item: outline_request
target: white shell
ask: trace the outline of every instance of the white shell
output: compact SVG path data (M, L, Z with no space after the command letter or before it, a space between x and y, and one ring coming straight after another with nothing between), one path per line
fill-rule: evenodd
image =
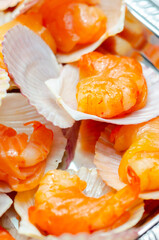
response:
M0 0L0 8L1 6L1 1L4 1L5 3L5 5L4 6L8 8L9 7L13 7L13 6L9 5L11 6L7 5L10 3L9 2L13 5L14 3L14 6L19 2L19 3L16 8L12 11L2 12L0 12L0 26L10 21L15 18L19 15L24 13L29 10L32 6L36 4L39 0L9 0L11 1L7 0ZM8 4L7 3L8 1Z
M50 171L48 170L56 169L61 161L64 153L67 141L62 132L61 129L55 126L49 122L42 116L36 111L36 109L29 104L26 98L19 93L9 93L11 94L7 94L7 96L3 101L2 105L0 109L0 123L13 128L19 133L25 132L26 134L30 135L32 132L32 127L30 126L24 126L24 123L35 120L40 122L44 124L53 131L54 135L53 144L51 151L47 159L45 172ZM11 191L7 184L3 183L0 182L0 191L8 192Z
M109 137L110 131L109 127L106 127L104 132L101 135L99 139L96 144L96 151L94 161L94 163L96 166L100 175L105 182L114 189L119 190L121 189L126 185L119 179L118 170L122 156L117 153L113 146L114 145L109 142ZM143 199L159 199L159 191L153 191L151 192L143 193L138 196Z
M10 85L9 83L10 79L7 72L3 69L0 68L0 106L1 104L1 100L6 97L7 93L7 89L8 89Z
M83 150L81 146L81 143L79 139L77 139L77 143L74 156L73 160L70 164L69 168L71 168L75 170L77 170L81 167L84 166L88 168L95 168L95 164L93 162L94 158L94 154L90 152L86 151Z
M9 209L13 202L11 198L7 195L4 193L0 193L0 217Z
M81 233L77 235L65 234L59 237L55 237L50 235L46 237L45 237L39 232L37 228L30 223L28 219L28 208L34 204L34 195L36 191L32 190L27 192L22 193L18 193L15 198L14 207L19 216L21 217L20 226L18 229L18 232L27 236L36 237L39 239L48 240L67 240L65 239L73 240L77 240L81 239L88 240L97 239L102 236L106 237L103 239L110 239L111 234L117 233L119 232L127 229L134 226L141 218L143 214L144 210L144 206L142 201L137 202L137 205L132 208L131 213L131 217L126 223L119 227L107 233L102 231L97 232L91 235L87 234ZM98 175L96 169L88 169L83 167L76 172L72 170L68 171L73 174L77 174L79 177L87 182L87 187L84 193L92 197L99 197L105 193L110 191L110 188L103 183L101 179Z
M39 0L23 0L21 4L19 4L15 10L14 10L12 14L12 18L14 18L21 14L22 14L29 10L32 6L36 4Z
M9 73L13 76L15 82L19 87L23 95L27 97L31 105L36 106L37 111L44 116L47 120L51 122L56 126L63 128L71 127L73 125L74 121L61 107L57 105L53 95L49 91L45 84L46 79L57 77L60 73L61 66L58 64L56 59L53 53L46 43L37 35L26 27L21 25L17 25L7 32L4 38L3 45L3 50L4 60L7 65Z
M81 120L91 119L93 120L121 125L136 124L147 121L159 115L159 106L158 102L159 96L159 75L153 69L143 66L143 73L146 79L148 87L148 98L147 103L145 107L139 110L120 118L106 119L98 117L94 115L84 113L76 110L77 109L76 90L76 86L79 80L79 71L77 67L68 64L64 66L62 71L60 75L57 79L51 79L46 81L46 84L59 104L60 107L61 105L69 115L76 121Z
M18 3L23 0L0 0L0 11L5 10L8 8L16 6L17 4Z
M112 0L114 1L106 0L100 0L100 2L99 7L102 9L105 14L107 18L107 29L105 33L101 36L101 38L94 43L91 44L79 50L66 54L57 54L58 61L62 63L67 63L74 62L80 59L81 56L85 54L93 51L100 46L102 42L108 38L110 36L112 36L122 31L124 26L125 10L124 0Z

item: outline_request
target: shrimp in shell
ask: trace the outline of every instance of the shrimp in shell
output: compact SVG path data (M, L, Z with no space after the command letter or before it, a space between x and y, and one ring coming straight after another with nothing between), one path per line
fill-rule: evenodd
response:
M19 191L23 191L31 189L37 186L44 172L45 165L46 159L50 151L52 145L53 139L53 134L52 130L48 129L44 125L39 122L34 121L24 124L26 125L33 124L34 130L28 141L28 136L24 133L17 134L17 132L13 129L0 124L0 160L1 164L0 165L0 180L7 182L13 190Z
M74 47L81 47L87 44L92 43L96 41L105 33L106 29L106 21L107 21L106 17L100 8L93 6L99 1L85 0L75 0L77 1L69 0L65 0L55 1L45 0L43 5L41 7L40 12L42 15L46 26L51 33L55 40L57 48L60 52L64 52L66 53L76 49Z
M109 193L99 198L94 198L86 196L82 191L86 188L86 182L82 180L76 175L70 175L68 172L60 170L54 170L47 173L43 178L37 191L35 195L35 205L29 208L29 218L32 223L41 230L48 234L59 236L63 233L70 233L75 234L81 232L88 232L90 233L94 231L112 226L115 222L122 218L125 213L135 201L138 197L140 190L139 178L135 175L131 169L129 168L130 184L118 192L114 194L115 193Z
M5 229L0 226L0 240L15 240Z
M94 52L82 56L79 62L80 74L80 80L77 85L77 92L76 96L78 105L78 110L82 112L98 116L104 118L111 118L117 116L121 116L139 109L145 106L147 98L147 85L144 77L142 72L142 68L140 64L134 59L129 57L119 57L112 55L104 55L98 52Z
M128 178L127 171L130 166L140 179L141 188L141 192L144 192L152 190L159 190L158 174L159 176L159 117L156 118L149 121L149 122L136 125L118 126L113 130L111 134L110 139L114 144L114 148L118 151L126 151L122 158L119 168L119 175L122 181L126 183L128 182Z

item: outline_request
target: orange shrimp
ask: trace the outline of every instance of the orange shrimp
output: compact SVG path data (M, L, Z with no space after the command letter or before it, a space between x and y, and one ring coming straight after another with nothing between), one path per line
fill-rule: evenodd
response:
M15 240L5 229L0 226L0 240Z
M121 190L115 194L107 194L99 198L94 198L88 197L81 192L86 188L86 182L81 180L77 175L70 175L68 172L60 170L54 170L47 173L44 177L41 182L38 190L35 196L35 206L29 207L29 218L32 223L47 234L52 234L58 236L64 233L70 233L75 234L79 232L91 232L111 226L118 220L122 217L123 219L123 214L129 209L131 205L138 197L140 190L138 177L136 177L130 169L129 173L131 178L131 183Z
M122 158L119 168L119 175L122 181L126 183L128 182L128 178L127 171L128 167L130 166L140 179L141 187L141 191L144 192L152 190L159 190L158 174L159 176L159 117L156 118L146 123L135 125L122 126L116 130L114 129L112 134L111 139L114 143L114 146L117 151L126 151Z
M28 27L29 28L41 37L49 46L52 50L54 52L56 52L56 46L55 42L48 29L45 28L42 24L42 18L40 14L38 13L26 13L28 14L23 14L19 16L15 19L1 26L0 27L0 44L3 40L4 36L8 30L15 26L15 25L19 24L19 23ZM1 50L2 46L0 49Z
M43 17L45 26L48 28L55 40L58 50L62 52L69 52L73 50L86 44L92 43L96 41L105 33L106 29L106 17L102 11L98 7L86 5L89 4L94 4L99 1L85 0L75 0L77 1L69 0L53 1L45 0L43 5L41 7L40 12Z
M127 57L119 57L112 55L104 55L98 52L95 52L84 55L79 62L80 74L80 80L77 86L77 92L76 96L78 104L78 110L86 113L96 115L103 118L111 118L116 116L120 116L125 114L139 109L145 106L147 98L147 85L145 79L143 75L141 66L135 59Z
M34 130L28 141L28 136L24 133L19 134L13 129L7 127L3 125L0 125L0 159L1 163L0 168L0 180L4 181L9 183L13 190L20 191L28 190L33 188L37 186L44 172L45 165L46 159L50 151L52 145L53 139L53 134L51 130L46 128L45 126L39 122L33 121L35 122L29 122L24 125L33 124Z
M79 134L80 139L81 143L81 146L83 150L88 152L95 153L95 146L97 141L100 136L101 132L105 130L106 124L101 122L90 120L85 120L81 122L81 124Z

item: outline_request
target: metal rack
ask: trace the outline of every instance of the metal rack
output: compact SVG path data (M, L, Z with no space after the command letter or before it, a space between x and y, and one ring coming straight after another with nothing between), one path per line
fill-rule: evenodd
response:
M154 1L146 0L126 0L126 3L129 10L133 15L149 29L158 37L159 37L159 0L152 0Z

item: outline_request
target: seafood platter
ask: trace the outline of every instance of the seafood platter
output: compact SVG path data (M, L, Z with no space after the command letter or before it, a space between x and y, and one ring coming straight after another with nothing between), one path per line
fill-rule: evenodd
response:
M104 240L119 239L130 240L159 239L159 61L159 30L155 20L159 19L159 1L138 0L126 1L120 0L0 0L0 240Z

